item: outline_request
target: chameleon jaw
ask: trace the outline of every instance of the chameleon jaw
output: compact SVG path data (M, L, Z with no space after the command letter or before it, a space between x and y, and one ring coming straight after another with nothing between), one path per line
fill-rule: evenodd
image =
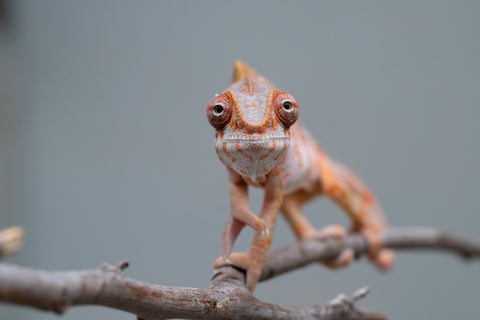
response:
M226 134L222 137L219 136L215 141L215 147L220 160L228 167L232 169L242 176L247 177L254 181L261 177L265 176L284 158L290 142L289 135L274 132L274 133L259 135L245 135L237 133L230 134Z

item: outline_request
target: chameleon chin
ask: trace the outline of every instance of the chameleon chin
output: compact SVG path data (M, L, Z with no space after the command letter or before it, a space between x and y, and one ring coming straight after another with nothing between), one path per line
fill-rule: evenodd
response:
M268 81L242 62L237 61L233 70L232 83L222 94L216 95L207 107L207 117L209 122L215 129L215 149L220 160L226 167L229 174L231 203L231 212L222 235L222 256L214 261L214 270L226 265L233 265L246 271L247 286L252 293L267 260L278 212L281 211L298 239L336 237L345 237L346 231L340 226L329 226L317 231L302 214L302 207L317 196L325 195L342 208L350 218L351 226L350 231L361 232L368 238L370 251L369 258L380 270L390 270L394 263L394 253L387 249L382 249L379 234L388 225L381 208L371 191L361 180L345 167L329 157L298 121L300 112L299 105L293 96L277 89ZM262 209L258 217L249 210L248 185L264 188L265 192ZM254 229L253 241L248 251L243 253L232 253L233 246L240 232L247 225ZM337 268L349 265L354 257L353 252L345 250L332 261L324 264L328 267Z

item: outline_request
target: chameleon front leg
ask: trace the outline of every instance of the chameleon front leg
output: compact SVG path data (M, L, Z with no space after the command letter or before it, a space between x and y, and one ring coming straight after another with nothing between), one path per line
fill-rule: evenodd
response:
M247 225L261 234L268 233L268 229L264 221L249 210L248 184L235 172L230 172L230 181L229 181L231 201L231 212L222 234L222 259L227 260L231 254L235 242L242 229Z
M266 263L278 212L282 201L282 193L281 182L278 173L275 171L267 176L267 182L265 186L265 194L262 209L259 218L255 216L255 220L259 227L253 229L255 230L252 242L248 251L243 253L231 253L227 259L217 259L214 264L214 270L227 264L235 266L246 271L246 284L248 289L253 292L262 270ZM230 238L238 236L238 229L231 228L226 233L231 232L229 236L225 234L224 243L228 242ZM249 214L248 218L254 220ZM248 223L244 222L243 226Z

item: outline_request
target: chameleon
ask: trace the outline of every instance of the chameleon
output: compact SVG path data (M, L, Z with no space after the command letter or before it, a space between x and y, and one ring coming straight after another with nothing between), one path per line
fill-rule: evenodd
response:
M278 212L282 213L298 240L336 238L343 240L347 231L340 225L327 226L319 230L315 229L302 214L303 206L318 196L325 195L345 211L350 219L350 232L361 232L367 239L369 250L369 258L375 266L384 271L391 269L394 263L394 251L382 247L380 234L388 225L383 210L366 184L343 165L329 157L299 121L299 104L291 94L276 89L272 83L241 61L237 61L234 67L231 85L222 93L215 96L208 105L206 113L208 121L215 130L215 149L219 159L226 166L229 176L229 188L231 200L231 211L222 234L222 254L213 264L214 271L226 265L231 265L246 271L246 286L252 293L260 277L262 268L266 265ZM245 225L255 230L252 242L247 252L232 252L235 241ZM248 191L249 186L264 188L263 204L258 216L250 211ZM331 261L321 263L330 268L338 268L348 266L354 258L353 250L345 249Z

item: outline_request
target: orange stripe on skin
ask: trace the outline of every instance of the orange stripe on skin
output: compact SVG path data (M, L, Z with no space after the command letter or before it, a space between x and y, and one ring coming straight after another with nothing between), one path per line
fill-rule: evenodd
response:
M279 159L279 157L285 153L287 147L287 143L284 139L283 144L283 146L282 151L272 160L276 160L275 161Z
M220 154L218 149L215 146L215 150L217 154L217 156L224 165L226 165L223 159ZM218 139L219 132L217 131L215 135L215 139ZM223 137L223 132L220 132L220 136Z
M272 99L274 92L268 93L267 99L269 102L266 108L265 112L265 116L263 120L258 124L252 124L245 119L242 111L239 105L238 100L232 91L226 89L225 93L233 103L233 107L236 114L235 118L240 122L242 126L246 128L248 131L253 132L263 131L271 127L272 120L272 105L273 101Z
M249 155L245 153L244 152L241 148L240 146L240 142L238 141L235 142L235 147L238 152L246 157L251 161L253 161L253 158Z
M285 172L283 175L283 179L287 179L291 177L292 175L292 173L290 172Z
M253 93L253 86L252 81L249 76L245 77L245 81L248 87L248 92L251 96Z
M258 159L261 160L262 160L268 157L273 151L276 147L276 142L277 141L273 140L272 139L273 145L269 151L264 155L263 155Z
M277 129L279 124L278 120L275 119L275 121L273 121L271 129L273 131L277 131ZM285 130L284 131L285 133Z
M231 158L232 162L235 162L237 159L230 155L227 150L226 142L223 142L222 145L222 149L227 156L227 157Z
M215 150L217 154L218 157L223 164L226 165L219 152L217 148L215 148Z
M238 131L238 122L236 118L236 116L234 120L231 129L232 127L232 131Z

